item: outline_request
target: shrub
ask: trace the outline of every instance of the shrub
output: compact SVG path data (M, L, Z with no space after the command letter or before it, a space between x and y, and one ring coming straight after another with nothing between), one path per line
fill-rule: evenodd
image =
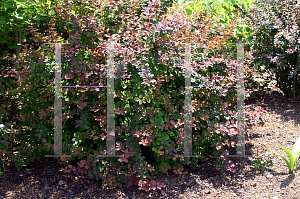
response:
M226 156L228 150L235 148L236 122L234 105L236 100L233 92L228 89L218 90L196 89L193 94L195 98L192 110L196 116L192 118L193 124L193 154L200 154L201 157L188 159L179 156L183 151L183 118L184 88L185 80L172 59L175 55L182 61L184 49L181 43L201 42L208 50L206 60L198 56L205 51L201 49L195 50L197 55L192 62L197 72L218 84L221 78L233 83L228 77L234 78L235 61L228 62L214 55L220 45L233 37L231 32L234 22L227 28L222 27L205 13L199 13L194 20L188 17L179 8L169 10L168 16L162 14L160 1L145 2L141 1L109 1L92 4L87 1L75 4L66 1L55 10L57 18L50 22L49 32L43 35L32 28L28 29L33 35L32 40L38 43L67 43L60 35L64 34L69 44L62 47L62 85L106 85L105 79L106 45L110 39L115 41L115 59L117 64L115 88L116 92L115 102L116 106L115 110L117 155L125 155L120 158L105 158L97 156L105 154L107 133L105 128L106 108L106 88L77 89L67 88L62 89L63 152L72 156L69 158L60 158L61 162L68 164L64 171L89 176L98 180L102 179L103 185L112 188L123 184L136 185L141 189L146 191L163 187L158 182L150 181L151 175L168 173L169 170L180 174L183 170L182 163L195 165L199 162L215 156L217 169L234 171L234 165ZM19 93L19 98L22 105L19 111L23 119L23 124L31 128L16 136L18 140L22 140L21 148L29 153L23 155L41 158L53 147L53 103L54 47L50 45L41 46L37 51L23 45L25 49L20 59L21 68L18 72L19 86L14 92ZM192 85L204 83L197 78ZM64 30L54 30L58 23ZM105 12L113 7L113 11ZM215 34L209 33L213 29Z
M299 5L297 1L286 0L282 1L272 1L264 3L259 6L250 8L247 17L247 23L255 26L254 39L252 42L251 50L253 54L253 63L259 66L265 66L265 68L257 68L261 73L266 72L276 74L277 83L279 87L287 97L293 96L295 100L300 88L298 79L299 65L298 63L299 59L297 54L300 40L298 32L298 28L299 22L298 18Z

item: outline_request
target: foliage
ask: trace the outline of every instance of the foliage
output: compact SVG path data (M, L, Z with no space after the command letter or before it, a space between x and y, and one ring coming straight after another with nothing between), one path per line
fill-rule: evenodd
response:
M264 145L265 148L275 154L278 155L284 159L287 164L290 174L291 172L293 173L297 170L299 163L300 165L300 159L297 164L296 161L300 152L300 137L299 137L293 147L292 151L291 151L284 147L278 144L288 155L289 159L289 161L282 155L270 149Z
M51 12L48 12L55 4L56 1L44 0L33 1L15 0L9 0L7 1L0 1L0 37L3 39L0 41L0 45L7 44L9 49L17 48L21 48L21 45L13 42L13 37L11 33L16 30L21 30L27 27L28 21L33 20L38 21L43 19L48 16L55 13ZM7 53L9 51L2 51L1 54Z
M244 38L246 43L248 43L252 41L251 33L253 32L252 28L245 23L241 24L241 17L240 13L247 13L249 7L252 7L257 4L253 4L253 0L244 0L240 1L232 0L224 0L220 1L216 0L194 0L190 1L178 0L177 3L184 6L186 14L192 15L198 12L204 11L211 11L212 17L217 18L216 20L226 26L232 22L238 16L237 23L237 28L234 29L234 36L238 38L241 42Z
M199 12L208 11L211 16L212 17L222 24L223 28L224 27L228 26L232 21L236 19L236 27L232 30L234 34L234 38L228 40L224 43L230 43L245 42L245 60L248 62L249 70L246 68L248 76L247 77L247 81L245 81L245 89L258 88L252 92L250 96L258 95L259 91L265 89L268 83L266 83L263 85L258 84L253 78L255 76L268 75L264 73L262 74L257 72L253 66L253 62L250 60L251 56L250 52L250 45L253 39L253 26L249 26L249 24L246 24L244 20L245 16L249 17L248 12L249 8L259 5L252 0L244 0L240 1L232 0L195 0L190 1L178 0L177 3L184 7L184 11L193 18L194 14ZM232 45L232 51L236 51L236 45Z
M21 43L33 44L32 42L28 41L29 37L33 37L26 31L29 21L34 22L34 26L38 28L40 31L44 31L44 25L42 24L48 23L49 19L54 12L53 10L50 10L58 1L41 0L37 1L11 0L5 1L1 0L0 3L0 38L1 36L0 45L0 99L1 103L5 102L6 106L9 106L11 110L5 115L1 114L0 119L2 122L15 121L18 116L17 112L18 104L14 102L19 99L16 99L7 92L16 88L17 84L14 77L14 70L18 70L18 61L14 57L18 57L22 49Z
M261 6L250 8L248 14L247 23L255 27L254 38L252 42L251 49L254 64L261 66L265 65L265 69L257 68L260 73L267 72L271 72L272 74L276 74L276 78L278 86L283 92L288 97L294 96L295 99L300 90L298 77L299 67L299 61L298 54L300 38L299 35L299 4L295 1L286 0L284 1L271 1L268 3L261 3Z
M263 156L259 156L258 153L258 149L257 148L257 153L256 158L254 154L253 156L255 157L250 159L252 159L252 165L254 166L254 170L260 170L262 171L266 169L269 169L270 166L273 166L273 162L272 161L273 157L270 156L269 153L265 153ZM264 157L267 156L267 159Z
M97 156L106 153L106 88L62 88L62 97L63 152L72 158L59 158L62 163L69 164L62 170L103 180L103 185L112 188L123 184L138 185L140 189L147 191L163 187L159 182L150 181L152 174L164 174L169 172L182 173L184 164L196 165L200 159L202 161L212 157L216 158L216 167L223 172L227 169L235 173L234 164L226 156L229 150L235 148L236 132L235 104L236 98L233 91L227 88L218 90L194 89L192 111L196 117L192 117L193 125L193 153L202 156L190 159L178 156L183 154L183 141L184 89L185 80L182 74L184 70L178 70L184 59L184 43L195 41L205 44L202 48L211 49L206 52L202 49L196 49L192 59L193 67L196 72L192 74L192 85L198 85L205 82L195 76L200 74L220 86L222 78L229 83L234 83L236 63L215 55L220 45L233 38L232 31L234 23L225 28L210 17L207 12L196 14L193 20L177 7L169 10L168 18L162 10L160 1L112 1L93 3L89 1L75 2L65 1L55 9L55 17L49 24L49 30L42 34L30 25L28 30L34 36L30 39L40 48L34 50L32 45L24 45L24 50L20 57L20 67L15 76L18 80L18 87L9 92L20 101L19 113L27 129L13 134L11 139L20 142L14 149L22 152L13 159L17 166L21 166L52 152L53 146L53 132L54 94L53 81L55 61L54 45L39 45L43 43L66 43L61 50L62 64L62 85L105 85L107 44L114 40L116 69L115 95L115 116L117 155L124 155L120 158L105 158ZM3 115L8 111L9 106L3 104ZM181 64L176 65L176 57ZM205 58L201 57L205 53Z

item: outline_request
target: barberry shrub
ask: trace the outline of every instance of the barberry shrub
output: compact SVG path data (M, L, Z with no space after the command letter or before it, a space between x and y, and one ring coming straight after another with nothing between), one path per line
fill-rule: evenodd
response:
M274 1L255 2L258 6L249 8L246 18L246 22L254 27L254 38L252 42L251 48L253 63L257 66L257 70L261 73L271 73L272 75L276 74L277 85L287 97L293 97L295 101L300 90L300 83L298 79L299 65L299 59L298 55L300 39L299 32L299 13L300 9L298 1L292 0L279 0Z
M224 28L206 13L199 13L191 19L180 9L169 9L167 14L163 14L160 1L104 1L96 3L89 1L82 1L78 4L66 1L55 9L56 17L49 24L49 31L42 34L32 27L28 29L33 35L32 40L41 46L36 51L25 45L19 60L21 67L16 76L19 81L19 87L15 89L21 104L19 112L27 129L15 135L15 139L21 141L19 160L27 163L52 152L53 147L54 111L54 82L55 52L54 45L41 45L45 43L66 43L61 50L62 66L62 85L106 85L107 69L107 45L112 42L115 49L116 76L115 81L115 97L116 155L124 155L120 158L107 158L98 156L106 154L106 88L62 88L62 99L63 153L71 158L59 158L60 162L67 164L63 171L89 176L98 180L102 179L103 185L112 188L124 185L138 185L140 189L147 191L162 187L159 182L151 181L151 175L164 174L169 172L182 173L184 164L196 165L200 161L216 157L216 167L222 171L228 170L235 172L233 162L226 157L228 151L236 147L236 97L233 90L226 88L214 90L199 88L193 91L192 121L193 135L193 154L201 155L192 159L180 157L184 151L184 128L184 88L185 82L183 61L185 57L185 43L199 42L203 46L195 49L191 63L195 71L192 75L192 85L204 84L203 80L196 77L198 73L217 85L221 84L221 79L228 83L235 83L236 62L218 56L220 46L228 39L233 39L232 30L235 22Z

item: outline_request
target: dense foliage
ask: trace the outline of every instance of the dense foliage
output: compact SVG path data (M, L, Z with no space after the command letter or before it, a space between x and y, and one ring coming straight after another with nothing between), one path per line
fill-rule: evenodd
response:
M43 0L28 1L20 0L10 0L6 1L0 1L0 38L1 36L0 44L1 46L0 51L1 59L3 54L7 54L11 55L11 50L14 49L15 54L18 55L22 47L21 44L23 41L22 37L26 35L26 31L23 30L27 28L29 21L33 21L37 24L41 24L51 17L54 13L52 9L57 1Z
M245 22L245 18L249 17L248 9L260 5L253 0L244 0L240 1L232 0L224 0L220 1L216 0L205 0L201 1L197 0L188 1L182 0L177 0L178 4L182 6L186 14L191 16L192 18L195 13L206 11L210 12L211 17L215 19L220 22L223 27L225 27L232 23L233 20L236 20L236 26L233 30L233 34L237 41L244 43L245 53L245 60L251 70L246 69L248 74L247 81L245 81L245 89L254 88L258 88L251 93L251 96L258 95L260 91L265 89L268 84L268 82L262 85L254 80L253 77L261 75L265 77L269 75L268 73L260 73L254 68L255 64L252 58L253 58L250 51L251 43L253 40L253 35L255 27L253 24L250 25ZM235 40L229 40L224 43L235 43ZM232 45L233 50L231 51L236 51L236 45Z
M1 0L0 3L0 69L0 103L6 102L6 105L9 105L11 109L6 115L1 118L4 122L11 121L18 123L18 115L17 111L18 107L17 101L8 91L18 87L14 77L14 70L18 70L18 62L15 58L19 56L23 48L21 44L33 44L33 41L28 39L33 36L26 30L30 22L34 23L34 27L38 28L43 33L48 27L48 23L55 12L49 8L55 7L55 3L59 3L59 1L41 0L28 1L20 0L11 0L5 1Z
M299 52L300 35L299 34L299 10L300 12L299 2L294 0L281 0L279 1L267 1L260 3L261 5L250 9L248 14L246 15L247 23L255 27L254 38L251 44L251 49L253 57L251 58L256 66L266 66L262 68L258 67L257 69L260 73L269 72L276 75L276 78L278 86L288 98L292 96L296 99L300 91L300 82L298 79L300 60L298 56Z
M106 85L107 69L107 44L113 42L115 50L116 75L115 90L115 110L117 155L125 155L121 158L104 158L97 155L105 154L107 133L106 128L106 88L62 88L63 153L72 157L59 159L68 166L62 170L103 180L103 185L112 188L124 184L137 185L144 191L163 187L158 182L150 181L152 175L170 172L182 173L184 164L197 165L198 161L216 157L216 167L222 171L229 170L235 173L234 164L226 156L236 145L236 98L234 89L225 88L218 90L199 88L193 90L192 122L193 134L193 153L201 156L197 158L188 158L178 157L184 153L183 138L185 83L183 60L185 59L185 43L199 42L204 45L193 49L192 67L195 71L192 75L192 85L204 84L203 80L199 78L199 73L218 86L223 81L230 85L235 83L236 60L226 59L219 49L227 40L237 41L233 35L234 21L226 27L211 18L208 12L198 12L193 17L187 16L181 8L167 9L168 2L154 1L115 1L96 2L86 1L65 1L55 8L55 18L50 21L48 31L40 32L32 26L27 30L32 34L31 39L34 45L23 44L24 49L18 60L20 65L15 74L19 86L9 92L19 103L18 110L24 129L13 130L12 133L1 130L1 149L18 168L25 166L31 161L42 158L53 153L53 119L55 50L53 45L40 45L46 43L66 43L62 49L62 85ZM5 115L10 109L10 104L3 104L1 114ZM249 122L255 122L254 118L249 118ZM256 114L264 111L258 108ZM248 67L245 63L247 77ZM249 89L246 94L252 93Z
M249 8L256 5L252 2L255 0L243 0L239 1L233 0L224 0L220 1L216 0L191 0L193 1L178 0L177 3L184 6L184 9L187 14L192 16L196 13L204 10L209 12L210 10L213 17L224 26L230 24L233 20L237 20L236 28L233 30L235 35L240 41L248 43L253 39L251 35L252 31L252 26L248 26L244 21L242 17L241 13L247 13Z

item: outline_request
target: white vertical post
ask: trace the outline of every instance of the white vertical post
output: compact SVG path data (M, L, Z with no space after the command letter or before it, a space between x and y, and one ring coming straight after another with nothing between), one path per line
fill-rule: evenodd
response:
M115 130L114 109L114 91L115 87L114 82L115 77L114 72L114 47L113 42L109 43L107 47L108 59L107 64L108 62L108 66L107 87L107 138L106 142L107 146L107 153L106 157L115 157Z
M185 54L186 52L185 59L185 63L184 61L185 67L185 93L184 112L184 117L185 115L184 124L184 157L191 157L192 155L192 115L191 94L192 96L191 89L192 89L191 82L191 76L192 72L191 63L191 44L186 44L185 47Z
M228 157L253 157L250 155L245 155L245 121L244 100L245 91L244 86L244 43L238 43L237 46L237 58L238 62L237 71L237 118L237 132L238 130L237 139L237 150L236 155L228 155Z
M237 80L238 78L237 85L237 101L238 121L238 126L237 145L237 155L240 156L245 156L245 134L244 136L245 130L245 124L244 101L244 96L245 92L244 85L244 68L243 64L244 58L244 44L242 43L238 43L237 46L237 57L238 61L237 74Z
M108 57L107 62L107 67L108 71L107 76L107 136L106 143L107 151L107 155L99 155L99 157L123 157L123 155L115 155L115 128L114 107L114 101L115 85L114 81L115 77L114 64L114 44L112 40L111 42L107 44L107 53Z
M45 155L45 157L70 157L70 155L62 155L62 106L61 85L61 48L62 44L60 43L55 43L55 83L54 81L55 87L55 91L54 112L54 155Z

